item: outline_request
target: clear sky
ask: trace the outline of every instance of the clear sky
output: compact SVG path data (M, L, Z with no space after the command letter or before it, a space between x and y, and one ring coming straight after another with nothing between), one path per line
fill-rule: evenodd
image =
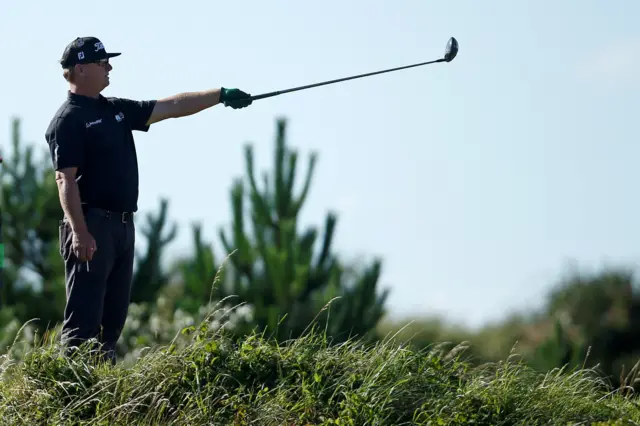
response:
M190 250L189 223L200 220L218 249L217 229L230 223L229 190L233 178L244 173L243 144L254 143L260 172L271 164L276 117L288 118L289 141L305 160L312 149L320 154L315 181L302 219L320 226L328 209L339 212L336 248L347 257L380 255L385 260L382 285L392 287L389 306L395 314L441 315L472 325L499 318L509 311L536 307L570 261L587 270L609 264L636 266L640 253L640 206L638 194L640 147L637 115L640 110L640 3L636 1L397 1L368 0L307 2L276 0L266 2L116 1L79 4L37 1L6 2L0 15L0 94L0 144L7 151L10 116L22 116L25 138L46 147L43 135L49 120L67 94L58 61L65 45L77 36L99 36L108 50L124 52L112 61L111 84L104 95L148 99L219 86L236 87L254 94L439 58L450 36L459 40L460 53L453 63L416 68L317 88L260 101L241 111L219 106L191 117L162 122L137 138L141 177L140 211L155 210L161 196L171 197L170 214L183 227L173 250Z

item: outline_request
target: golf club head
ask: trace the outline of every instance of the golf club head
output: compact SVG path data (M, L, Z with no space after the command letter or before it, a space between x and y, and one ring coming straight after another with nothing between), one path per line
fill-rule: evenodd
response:
M449 62L453 60L456 56L458 52L458 44L457 40L453 37L451 37L448 42L446 46L444 58L446 62Z

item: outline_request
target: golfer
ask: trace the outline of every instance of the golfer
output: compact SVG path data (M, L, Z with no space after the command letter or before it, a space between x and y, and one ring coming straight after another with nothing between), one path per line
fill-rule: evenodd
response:
M133 100L115 97L104 97L101 93L109 84L110 60L121 53L108 53L100 39L93 37L78 37L66 47L60 60L64 78L70 83L67 97L52 118L45 135L49 147L59 194L59 198L64 214L59 226L60 252L65 264L66 298L63 326L63 341L71 350L91 338L97 338L103 358L115 364L115 348L128 314L133 269L135 230L133 217L138 207L138 168L133 130L147 132L152 124L166 119L188 116L221 103L234 109L247 107L252 103L248 94L237 89L216 88L199 92L182 93L160 100Z

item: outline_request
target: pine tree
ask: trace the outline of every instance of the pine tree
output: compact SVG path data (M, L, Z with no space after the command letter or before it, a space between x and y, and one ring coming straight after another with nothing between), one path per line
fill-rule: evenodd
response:
M165 230L168 222L167 214L168 206L168 200L161 198L159 211L156 215L149 213L146 217L146 226L141 227L141 231L147 242L146 252L144 254L136 253L138 261L136 270L134 274L132 286L131 302L135 303L154 302L159 292L169 281L169 275L161 263L163 254L170 242L174 240L177 234L177 228L175 222L165 234Z
M4 265L5 258L4 251L4 242L2 220L3 222L3 217L2 213L4 204L3 199L3 192L4 191L0 190L0 296L4 288L4 281L5 283L4 274L5 276ZM3 155L0 151L0 167L3 162ZM0 310L2 307L2 300L0 297ZM1 177L2 169L0 169L0 182L2 182Z
M377 294L382 261L377 259L362 270L343 265L336 255L332 253L332 244L338 216L330 212L325 219L322 237L314 226L298 233L298 217L309 192L312 176L317 160L317 153L312 153L309 159L308 168L300 193L294 194L294 186L299 158L297 152L286 146L286 120L278 120L273 175L271 181L266 173L263 177L264 188L260 189L255 178L253 148L249 145L245 147L246 170L248 177L248 188L242 180L236 179L232 185L231 196L233 219L231 237L221 229L219 234L226 253L234 252L230 259L232 273L216 291L219 298L234 295L254 308L253 315L259 329L266 329L283 339L299 337L314 321L336 341L342 341L351 336L363 337L372 331L383 314L388 291ZM245 198L249 199L249 217L245 219ZM319 239L319 250L313 251ZM339 299L326 306L335 297Z
M213 248L210 244L205 244L202 237L202 225L195 223L192 227L194 250L193 255L185 259L178 260L175 265L175 269L180 275L182 279L182 285L178 300L176 300L176 308L181 309L192 314L197 314L200 308L211 302L217 302L213 298L213 293L212 288L219 268Z
M1 302L3 308L10 308L19 321L24 322L39 317L39 324L50 325L59 320L65 302L64 273L63 265L59 257L59 220L62 216L53 170L46 150L42 151L43 156L39 163L34 160L34 146L23 147L20 129L20 120L16 117L12 122L12 156L4 159L0 173L2 200L2 209L3 239L5 250L5 263Z

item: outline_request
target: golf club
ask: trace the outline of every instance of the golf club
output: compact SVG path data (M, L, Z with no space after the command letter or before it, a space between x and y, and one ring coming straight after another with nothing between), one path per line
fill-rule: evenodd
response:
M292 92L330 84L374 75L415 67L442 62L451 62L456 56L458 52L458 41L452 36L448 41L446 45L444 57L436 60L398 67L374 72L357 75L323 82L278 91L276 91L249 97L252 100L257 100Z

